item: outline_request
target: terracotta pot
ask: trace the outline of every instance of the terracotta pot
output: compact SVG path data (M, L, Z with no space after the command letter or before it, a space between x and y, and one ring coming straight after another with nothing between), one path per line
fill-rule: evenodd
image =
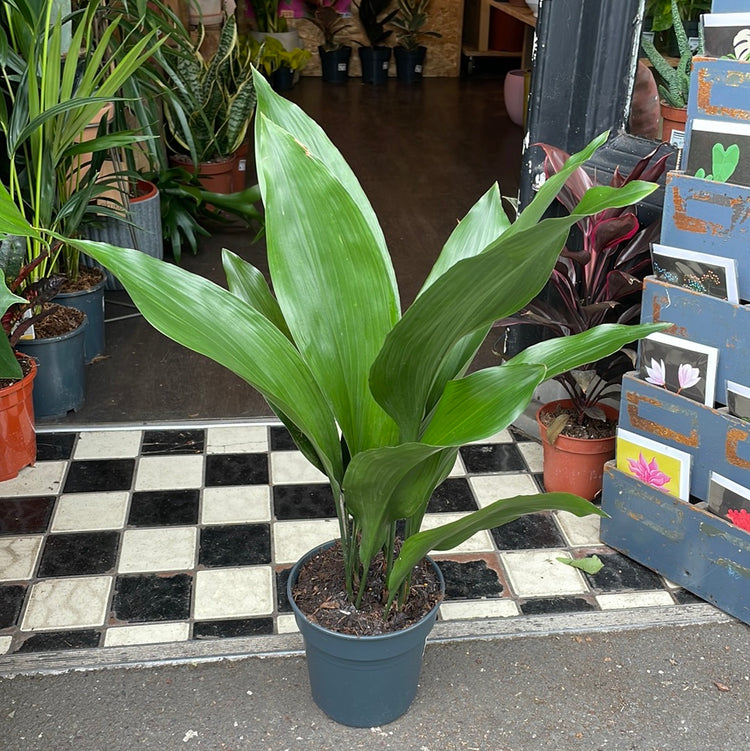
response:
M37 373L37 366L33 359L24 355L17 355L18 359L23 359L30 363L31 369L26 376L7 387L0 389L0 445L4 446L0 454L0 482L16 477L21 469L34 463L36 458L36 437L34 428L33 383Z
M244 178L239 175L244 172L241 167L246 167L247 153L247 145L243 144L233 155L201 163L198 168L198 178L201 185L205 190L226 195L245 188ZM181 154L170 155L170 162L189 171L194 171L194 166L189 156Z
M662 101L660 104L662 121L661 141L681 149L684 144L684 140L687 115L687 109L673 107Z
M511 70L506 75L504 82L504 99L506 110L512 122L519 126L523 126L526 107L526 100L525 71L521 70Z
M572 405L571 400L559 400L543 405L538 411L536 415L543 447L544 482L545 490L549 492L567 492L575 494L592 501L601 490L604 464L615 456L615 436L599 439L581 439L560 435L553 445L547 441L545 425L541 422L541 416L559 406L568 407ZM607 405L599 405L610 419L616 420L619 412Z

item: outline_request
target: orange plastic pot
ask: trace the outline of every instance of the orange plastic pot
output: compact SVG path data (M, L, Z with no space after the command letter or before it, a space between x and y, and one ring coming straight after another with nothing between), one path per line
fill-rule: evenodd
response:
M661 101L660 105L662 121L662 127L661 140L680 149L683 146L686 126L687 114L687 109L672 107Z
M557 406L568 407L572 405L571 400L560 400L543 405L538 411L536 417L543 446L544 489L549 492L570 492L592 501L601 490L604 464L615 456L615 436L598 439L581 439L560 435L553 445L548 442L546 428L541 419L542 414L554 410ZM618 415L616 410L606 405L599 405L610 419L616 420Z
M20 380L0 390L0 444L3 448L0 454L0 481L8 480L16 477L21 469L34 463L36 458L36 437L34 428L33 391L33 382L37 372L37 367L34 359L23 355L17 355L18 359L23 359L30 363L31 368L27 375Z

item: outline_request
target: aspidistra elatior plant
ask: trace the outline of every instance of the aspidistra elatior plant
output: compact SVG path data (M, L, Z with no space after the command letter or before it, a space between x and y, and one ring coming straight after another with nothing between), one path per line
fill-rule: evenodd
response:
M578 334L604 323L630 324L640 318L642 281L651 271L650 245L658 239L660 224L657 220L642 225L634 205L607 208L577 221L577 246L573 248L566 244L550 276L550 293L534 298L519 312L499 322L504 327L522 324L534 324L557 336ZM586 416L605 420L604 412L596 406L602 400L616 394L622 375L634 366L635 350L625 348L603 358L593 358L583 367L556 376L573 402L577 421ZM640 180L657 181L666 170L670 152L665 153L658 147L638 161L626 176L616 167L608 187L621 188ZM584 168L578 167L570 174L556 198L569 213L573 211L587 191L603 187ZM539 144L545 153L545 173L548 178L561 172L570 158L566 152L547 144Z
M226 249L223 254L228 290L170 264L98 243L80 242L81 246L119 278L144 316L162 333L226 366L260 391L289 430L301 452L328 477L336 501L349 598L356 604L366 589L369 565L381 550L387 566L387 610L405 595L413 566L431 550L448 550L478 532L544 509L563 509L580 516L600 512L585 500L563 492L505 498L439 528L419 531L432 492L449 475L461 444L486 438L509 425L525 409L539 383L663 327L611 325L533 345L505 364L466 375L467 369L494 322L519 310L544 287L574 222L609 208L633 205L656 187L639 181L586 193L569 217L541 219L570 174L606 140L606 133L570 159L560 173L551 177L513 225L506 219L497 185L489 189L452 232L414 303L402 314L394 270L378 220L354 174L320 127L292 103L275 94L257 71L258 115L255 126L256 162L265 209L268 261L273 291L259 270ZM403 520L403 545L396 544L396 525Z

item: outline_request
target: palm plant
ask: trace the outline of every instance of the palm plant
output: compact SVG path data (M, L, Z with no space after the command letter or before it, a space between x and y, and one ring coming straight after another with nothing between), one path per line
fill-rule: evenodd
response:
M280 15L280 6L281 0L247 0L252 11L255 25L258 31L262 32L281 33L288 31L288 25L285 17Z
M396 37L399 44L408 50L416 50L421 44L423 37L427 36L437 38L441 37L440 32L424 30L423 26L427 23L429 8L431 0L397 0L397 14L390 23L396 29Z
M559 508L581 515L597 512L593 505L563 492L503 499L440 529L419 531L431 493L452 469L460 446L502 430L524 410L539 383L663 327L657 325L597 327L580 335L540 342L503 365L464 375L494 321L520 309L544 287L571 227L583 217L638 202L656 186L634 180L619 188L602 187L587 193L568 217L541 219L568 177L607 137L598 138L547 181L514 224L508 223L496 185L482 197L452 233L413 305L401 315L395 275L377 218L350 168L320 128L289 101L275 94L260 74L254 73L259 112L255 127L257 161L266 217L268 258L274 293L258 270L227 250L222 254L229 290L176 267L139 254L81 241L82 247L117 276L145 317L164 334L232 369L266 397L306 458L327 475L336 500L348 595L357 604L366 590L369 565L380 550L385 556L387 575L386 610L406 595L411 568L431 549L448 550L477 532L542 509ZM404 519L404 545L396 545L396 524ZM171 290L165 306L164 289Z
M40 233L28 241L29 261L41 256L50 244L46 231L74 235L85 217L95 213L115 213L105 206L93 207L93 201L112 186L97 179L104 156L109 150L129 147L146 137L128 131L108 133L104 117L94 139L81 144L81 135L86 125L94 120L104 105L116 99L123 85L163 42L155 39L155 33L135 36L119 34L119 20L115 17L98 36L99 0L90 0L69 20L73 25L72 38L63 62L63 23L54 0L10 0L4 4L0 34L0 87L0 129L4 135L7 163L3 181L20 211ZM34 278L49 275L58 263L61 249L69 272L77 273L77 251L65 252L69 245L58 245L58 250L35 268Z

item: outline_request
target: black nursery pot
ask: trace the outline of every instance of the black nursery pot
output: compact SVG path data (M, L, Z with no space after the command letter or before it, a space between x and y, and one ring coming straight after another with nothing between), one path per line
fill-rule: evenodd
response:
M331 83L345 83L348 79L349 64L352 50L351 46L342 46L334 50L326 50L320 45L318 49L321 61L322 77L324 82Z
M294 71L290 68L283 65L272 73L269 80L274 91L278 93L292 89L294 84Z
M414 49L408 49L397 45L394 50L396 65L397 80L407 83L414 83L422 80L423 74L424 63L426 55L426 46L420 46Z
M362 70L362 79L364 83L379 85L387 83L388 77L388 70L391 53L391 47L359 47L359 54Z

